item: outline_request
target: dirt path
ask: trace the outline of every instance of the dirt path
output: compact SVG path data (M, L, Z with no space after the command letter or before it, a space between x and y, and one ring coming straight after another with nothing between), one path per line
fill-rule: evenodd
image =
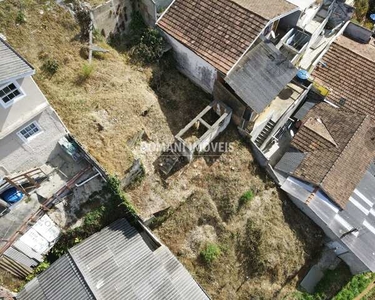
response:
M354 300L360 300L365 296L374 288L375 288L375 281L369 285L363 292L353 299Z

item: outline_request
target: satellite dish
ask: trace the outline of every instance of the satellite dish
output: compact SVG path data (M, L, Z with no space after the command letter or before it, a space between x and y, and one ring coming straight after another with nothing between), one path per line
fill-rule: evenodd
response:
M370 17L371 20L375 21L375 14L371 14Z

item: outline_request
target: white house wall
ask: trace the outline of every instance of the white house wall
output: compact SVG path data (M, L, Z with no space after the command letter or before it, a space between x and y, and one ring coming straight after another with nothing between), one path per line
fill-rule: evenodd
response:
M217 75L217 70L213 66L209 64L192 51L180 43L168 34L164 34L173 48L175 57L178 64L179 70L183 73L199 86L207 92L212 94L214 85Z
M0 176L6 175L7 173L11 173L23 171L40 166L52 158L55 157L59 150L58 140L66 134L66 130L60 121L55 111L49 106L45 110L35 117L24 124L2 139L0 141ZM29 141L25 143L17 134L18 131L33 121L37 121L41 128L42 132Z
M16 100L13 104L6 108L0 105L0 132L5 132L9 129L11 129L20 122L26 121L23 119L34 112L38 113L38 109L43 105L47 106L48 104L46 99L32 78L33 77L27 77L16 80L16 82L20 87L25 96Z

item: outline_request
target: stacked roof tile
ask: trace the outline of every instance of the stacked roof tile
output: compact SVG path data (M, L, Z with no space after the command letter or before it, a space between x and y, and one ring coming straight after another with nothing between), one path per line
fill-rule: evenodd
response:
M370 58L369 53L361 52L356 52L356 49L350 47L350 41L345 37L340 37L338 41L333 44L322 60L326 64L315 69L313 74L318 82L330 90L330 92L327 99L341 107L356 112L367 114L375 118L375 77L373 71L375 68L375 59ZM375 50L371 45L367 45L366 50L372 52L375 58ZM356 47L361 49L365 47L359 44Z
M341 207L344 208L353 191L362 178L367 169L375 156L375 140L371 140L373 134L375 139L375 121L368 116L350 112L341 109L337 109L325 103L322 103L315 106L306 116L301 127L290 145L305 154L304 158L298 167L294 170L293 175L306 181L311 182L322 187L325 192Z

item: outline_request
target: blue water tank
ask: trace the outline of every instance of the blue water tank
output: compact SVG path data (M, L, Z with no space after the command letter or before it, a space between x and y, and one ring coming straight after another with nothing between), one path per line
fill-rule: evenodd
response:
M310 76L310 74L305 70L299 70L297 73L297 77L302 80L305 80L309 78Z
M8 189L1 194L1 198L7 202L10 203L15 203L19 201L23 198L24 194L16 189L17 188L13 187Z

